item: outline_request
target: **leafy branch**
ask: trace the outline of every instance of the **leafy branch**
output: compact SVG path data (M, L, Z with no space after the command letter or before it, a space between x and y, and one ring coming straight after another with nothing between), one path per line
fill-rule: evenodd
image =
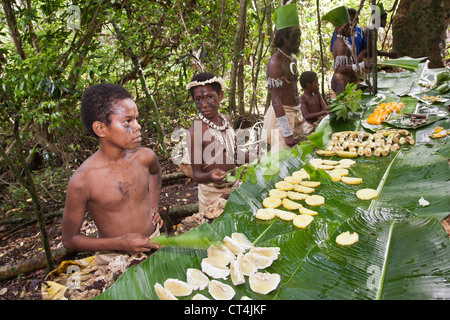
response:
M362 90L356 90L357 84L348 83L344 91L340 93L332 103L330 107L330 111L335 114L337 121L341 118L344 120L348 120L351 113L358 111L361 107L358 102L361 100L362 94Z

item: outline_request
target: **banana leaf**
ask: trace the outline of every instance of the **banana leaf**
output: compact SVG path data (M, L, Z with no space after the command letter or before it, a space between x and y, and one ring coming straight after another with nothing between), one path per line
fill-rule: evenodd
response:
M267 159L266 167L257 167L256 179L250 179L232 192L222 215L210 224L205 224L178 237L159 239L164 246L139 265L130 267L109 289L94 299L101 300L106 299L125 300L158 299L153 287L157 283L163 284L166 279L173 278L185 281L187 268L201 268L200 263L207 255L207 247L234 232L242 232L257 246L277 246L281 249L279 258L264 271L280 274L281 281L276 290L266 295L256 294L250 289L247 276L246 283L235 287L235 300L245 296L255 299L337 299L341 300L404 299L450 299L450 239L439 221L450 214L450 172L448 161L450 154L450 138L433 139L429 137L435 125L450 128L448 113L443 118L430 125L411 130L417 145L405 147L384 157L357 157L357 164L351 167L349 175L363 178L362 185L347 185L341 182L333 182L323 170L316 170L307 163L310 158L316 157L312 147L302 146L301 150L276 159ZM253 215L262 205L262 201L277 182L300 168L305 168L313 180L322 181L315 193L325 197L325 204L315 209L318 214L307 228L299 229L289 222L275 218L269 221L257 220ZM423 79L434 79L436 72L428 69L426 63L419 63L417 70L391 74L378 73L379 93L375 96L364 96L362 101L364 112L362 119L366 118L371 107L384 99L402 99L415 106L415 94L424 88L417 84ZM351 121L336 121L327 116L309 139L319 149L326 145L332 132L364 129L359 118ZM344 231L358 232L359 242L350 246L339 246L334 239ZM359 200L354 193L361 188L377 189L380 196L370 201ZM198 292L211 297L206 289L179 299L191 299ZM418 202L423 198L429 205ZM233 285L229 278L223 282Z
M400 58L396 59L390 59L382 61L378 61L378 65L390 66L393 67L402 68L408 70L414 70L418 68L420 63L426 59L426 57L418 58L413 58L405 56L405 57Z
M257 171L257 184L247 182L231 193L223 214L211 224L205 224L187 233L191 237L196 236L200 238L207 234L211 242L219 241L234 232L243 232L256 246L277 246L281 248L280 257L264 271L281 274L281 282L276 290L264 295L252 292L248 282L235 287L236 293L235 300L244 296L257 299L450 299L450 249L448 237L439 220L448 213L450 195L449 182L450 174L447 159L425 145L400 150L385 157L357 158L357 164L350 169L350 176L363 177L363 185L355 186L332 182L323 171L308 166L307 162L314 154L305 154L280 161L279 175L267 180L261 170ZM95 299L158 299L153 288L155 283L162 283L170 277L185 281L187 268L200 268L201 260L207 256L205 248L163 247L142 263L129 269L107 290ZM315 192L324 196L327 202L319 208L314 220L306 229L298 229L292 223L275 218L269 222L255 219L254 214L276 182L304 166L313 178L323 183ZM344 247L336 245L336 236L345 231L358 232L360 240L352 246ZM378 189L379 197L371 201L362 201L356 197L355 192L362 187ZM418 202L422 196L431 203L426 207L421 207ZM181 299L189 299L198 292L210 297L206 288ZM229 278L224 283L233 284Z

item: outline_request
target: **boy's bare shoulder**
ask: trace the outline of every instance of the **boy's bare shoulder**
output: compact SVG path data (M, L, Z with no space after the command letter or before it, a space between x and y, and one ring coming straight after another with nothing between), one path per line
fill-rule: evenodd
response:
M136 158L138 160L149 163L154 161L157 157L156 153L150 148L146 147L141 147L137 148L135 150L129 151L129 155L132 157Z

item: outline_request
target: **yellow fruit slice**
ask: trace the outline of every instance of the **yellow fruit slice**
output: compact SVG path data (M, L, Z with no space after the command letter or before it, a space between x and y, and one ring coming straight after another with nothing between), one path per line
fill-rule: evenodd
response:
M257 270L256 266L243 254L241 253L237 256L236 260L238 264L240 269L245 276L248 276L252 274L257 271Z
M244 255L256 266L257 269L264 269L268 267L272 264L273 260L270 258L266 256L259 253L253 252L249 252Z
M155 283L154 288L155 292L160 300L178 300L168 289L164 288L161 284L157 283Z
M350 158L355 158L359 155L358 154L357 152L347 151L336 151L336 155L341 157Z
M310 206L319 206L324 204L325 202L325 200L323 196L317 195L311 195L305 199L306 204Z
M310 178L309 174L307 172L304 168L301 168L301 169L292 173L293 178L294 177L297 177L303 180L309 180Z
M273 189L269 191L269 196L272 197L278 198L282 199L287 197L287 193L288 192L277 189Z
M294 212L289 212L284 210L276 209L275 212L277 217L283 220L288 221L292 221L296 216L297 218L297 214L293 213Z
M230 264L230 276L232 281L235 286L245 283L245 278L243 273L238 264L237 260L233 260Z
M336 169L348 169L352 166L351 165L345 164L338 164L340 165L336 165L335 168Z
M164 288L168 290L175 296L187 296L191 294L192 292L192 287L186 282L176 279L167 279L164 283Z
M282 200L282 204L286 209L291 210L298 210L302 205L289 199L286 198Z
M318 165L321 165L323 162L323 160L319 158L314 158L309 160L309 164L315 167Z
M275 184L275 188L276 188L283 191L288 191L293 189L294 187L295 186L291 183L284 181L280 181Z
M354 185L356 185L362 183L362 178L353 177L349 177L343 176L341 179L341 181L347 184Z
M308 194L296 192L294 191L288 191L288 198L292 200L305 200L308 195Z
M339 164L344 165L353 165L357 162L351 159L341 159L340 161L339 159Z
M223 283L220 282L216 280L212 280L209 284L208 287L208 291L212 297L216 300L230 300L234 297L235 293L235 290L230 285Z
M249 277L249 281L250 287L254 292L262 294L266 294L276 289L281 279L280 275L273 273L275 274L256 272Z
M357 233L356 232L352 233L351 234L348 230L347 232L342 233L336 237L336 243L340 244L345 246L354 244L355 243L359 240L359 237Z
M203 272L198 269L192 268L188 268L186 272L186 278L187 282L193 289L194 290L202 290L208 286L210 280L209 279Z
M367 188L356 191L356 195L357 197L362 200L369 200L374 198L378 196L378 191L374 189Z
M284 181L288 182L292 184L298 184L303 180L299 177L297 177L289 176L284 178Z
M275 214L274 208L260 208L262 209L258 209L255 215L256 218L262 220L269 220L273 219L276 215Z
M300 214L314 216L319 214L317 212L304 207L301 207L299 210Z
M319 169L328 170L332 170L336 167L333 165L329 165L321 164L323 165L318 165L317 168Z
M279 198L273 197L268 196L270 197L265 198L262 203L265 208L276 208L280 206L282 202L283 201Z
M280 252L280 248L278 247L253 247L255 248L251 248L249 252L256 253L258 253L266 256L273 260L275 260L277 259Z
M336 152L334 151L320 150L316 150L316 154L323 156L332 156L336 155Z
M293 219L293 223L296 227L301 228L305 228L314 220L313 216L309 215L305 215L301 214L303 215L299 215Z
M314 188L317 187L322 183L318 181L303 181L299 184L306 187Z
M337 182L341 181L342 176L338 174L331 172L329 173L332 180L332 181Z
M307 187L300 185L295 185L294 187L294 191L302 193L304 193L308 194L313 192L316 190L313 188Z
M325 165L329 165L334 166L339 164L339 161L333 160L323 160L323 164Z
M339 169L334 169L329 173L332 174L330 173L336 174L341 176L345 176L349 174L349 173L348 169L341 168Z

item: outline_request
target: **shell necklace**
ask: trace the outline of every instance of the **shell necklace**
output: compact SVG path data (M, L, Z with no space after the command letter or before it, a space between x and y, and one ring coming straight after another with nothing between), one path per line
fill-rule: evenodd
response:
M224 116L220 113L217 114L222 121L223 125L221 126L216 125L206 118L199 112L199 117L202 121L208 125L209 131L216 141L221 145L224 150L227 157L234 158L235 152L235 134L233 129L231 128L229 123Z
M277 50L291 61L290 65L289 65L291 73L294 75L297 75L298 73L298 69L296 63L294 62L294 58L292 56L288 55L279 48L277 48Z

